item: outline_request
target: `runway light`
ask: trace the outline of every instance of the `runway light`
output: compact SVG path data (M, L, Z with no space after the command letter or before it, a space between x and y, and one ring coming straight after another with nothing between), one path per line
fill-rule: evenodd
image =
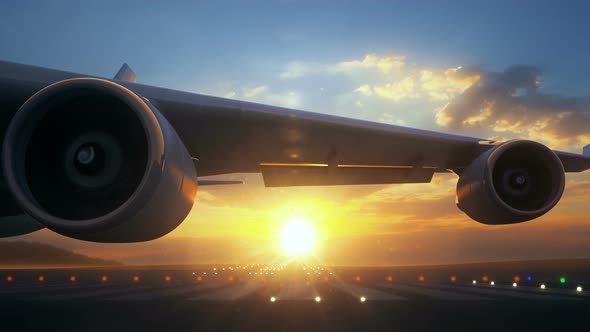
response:
M43 282L45 280L44 276L39 276L38 279L39 282Z
M393 277L390 275L391 276L387 276L387 280L388 282L392 282L393 281Z
M360 276L356 276L355 279L356 282L360 282L361 281L361 277Z
M478 281L474 280L473 279L472 284L476 284L477 282Z
M324 282L329 282L329 277L328 276L324 276L323 280L324 278Z
M170 282L171 281L171 277L169 276L165 276L165 280L166 282Z
M490 283L491 286L494 286L495 284L494 280L493 282L492 280Z
M419 279L420 282L424 282L425 280L425 278L422 274L421 276L420 274Z
M516 283L520 281L520 278L517 274L514 278L514 282L516 282Z
M70 276L69 280L72 282L75 282L76 280L76 276Z
M132 278L133 282L138 282L139 280L139 276L133 276L133 280Z
M366 298L363 296L360 297L360 302L364 302L362 303L366 302Z
M457 279L456 276L451 276L450 279L451 282L456 282Z
M321 297L320 296L316 296L314 300L316 300L314 301L318 303L321 302Z
M270 302L274 302L272 303L276 302L276 297L271 297L270 300Z
M13 281L13 277L11 276L7 276L6 279L7 282L12 282Z
M546 285L545 284L541 284L540 288L542 289L546 289Z
M196 278L197 282L199 282L203 281L203 277L199 276Z
M228 280L229 282L233 282L234 281L234 277L233 276L229 276Z
M108 277L106 276L102 276L101 279L102 282L107 282L108 281Z
M527 276L527 281L532 281L532 276L528 275L530 276Z
M488 276L484 275L482 278L482 281L487 282L488 280Z
M559 280L561 284L565 284L566 282L566 278L565 277L561 277Z
M578 286L576 289L577 292L582 292L583 290L581 286Z
M515 282L511 285L514 287L517 287L518 284Z

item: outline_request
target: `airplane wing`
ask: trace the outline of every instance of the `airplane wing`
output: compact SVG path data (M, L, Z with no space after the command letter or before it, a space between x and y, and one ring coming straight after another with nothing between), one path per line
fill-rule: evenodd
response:
M553 177L553 182L541 182L542 196L531 201L543 202L543 208L521 208L518 197L506 201L508 213L504 215L496 211L498 198L494 196L487 202L476 195L487 195L488 191L477 192L487 184L469 171L463 176L465 170L489 150L508 145L489 140L403 127L203 95L135 83L135 73L125 64L112 81L128 89L154 107L158 121L173 128L170 138L174 144L177 137L182 147L177 147L179 156L184 148L194 162L199 176L233 173L261 172L266 186L297 186L414 183L430 183L434 172L453 172L460 175L458 197L462 200L470 191L478 194L469 196L475 213L463 204L460 208L473 218L484 223L508 223L525 221L542 215L557 203L563 190L563 172L580 172L590 168L590 149L585 148L582 155L556 151L560 164L538 165L546 175ZM35 93L50 84L68 79L89 76L78 74L0 61L0 134L5 132L18 109ZM13 197L4 184L0 182L0 197L10 203L0 206L0 216L21 211L12 203ZM114 232L83 238L101 241L121 241ZM487 216L496 216L502 220L489 221L477 214L482 211ZM66 233L62 224L52 224L54 230ZM536 168L529 161L517 156L522 164ZM484 164L477 164L477 171L481 173L486 169ZM140 239L162 236L155 232ZM136 241L131 237L122 237L126 241ZM124 231L129 233L133 229L129 225ZM173 200L167 197L166 202L172 204ZM186 204L192 206L192 201L187 199ZM509 181L523 181L518 177ZM510 183L519 187L520 182Z
M174 127L194 158L198 160L198 171L200 175L210 175L241 172L262 172L267 186L326 185L429 182L434 172L460 172L478 156L498 143L494 141L340 117L254 103L207 96L135 84L126 84L129 88L151 100L162 112ZM590 157L581 155L557 151L566 172L580 172L590 168Z

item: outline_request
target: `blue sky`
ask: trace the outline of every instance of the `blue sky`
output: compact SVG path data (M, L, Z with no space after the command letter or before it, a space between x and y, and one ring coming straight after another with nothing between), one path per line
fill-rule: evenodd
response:
M125 60L139 73L141 81L180 88L190 87L196 81L204 83L220 78L246 81L254 77L263 79L274 74L274 69L291 60L330 62L359 58L369 53L384 54L407 54L417 63L438 67L474 65L493 70L503 70L507 65L525 63L543 66L548 72L552 89L559 93L578 94L587 91L586 78L590 72L587 59L590 47L587 37L590 25L587 19L588 6L585 2L501 1L488 2L476 1L423 2L368 1L348 2L306 1L225 1L176 3L172 1L137 2L33 1L7 0L0 5L0 57L8 60L36 64L101 75L110 75Z

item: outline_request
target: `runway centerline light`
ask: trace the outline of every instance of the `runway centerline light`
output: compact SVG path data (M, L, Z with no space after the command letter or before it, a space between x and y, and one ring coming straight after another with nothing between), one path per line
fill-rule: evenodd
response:
M360 298L360 302L366 302L366 297L362 296Z
M321 302L321 297L320 296L316 296L314 300L316 300L314 301L318 303Z
M546 289L546 285L545 284L541 284L540 288L542 289Z
M275 298L274 296L270 298L270 302L274 302L272 303L276 302L276 296Z
M577 292L582 292L583 290L581 286L578 286L576 289Z

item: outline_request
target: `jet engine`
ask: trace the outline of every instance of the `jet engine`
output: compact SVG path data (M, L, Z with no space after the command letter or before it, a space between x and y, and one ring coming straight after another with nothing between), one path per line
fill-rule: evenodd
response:
M486 224L509 224L527 221L541 216L553 208L561 198L565 184L565 177L563 165L557 155L547 147L537 142L525 140L513 140L499 145L485 152L464 169L460 176L457 187L457 206L474 220Z
M2 166L8 188L19 206L28 214L51 230L70 237L97 242L134 242L151 240L169 233L183 221L191 209L197 189L196 171L190 155L175 131L163 115L147 100L120 85L110 81L93 78L75 78L54 83L39 91L24 103L11 121L4 140Z

